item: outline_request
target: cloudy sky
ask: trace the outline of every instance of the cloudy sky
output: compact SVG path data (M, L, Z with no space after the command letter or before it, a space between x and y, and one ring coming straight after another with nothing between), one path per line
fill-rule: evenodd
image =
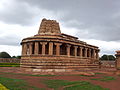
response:
M56 20L60 23L61 32L79 37L79 39L85 41L90 44L98 46L100 49L100 55L107 54L115 54L115 51L120 49L120 0L0 0L0 52L4 51L8 52L11 56L16 55L21 55L21 48L20 43L23 38L31 36L37 34L40 23L43 17L44 18Z

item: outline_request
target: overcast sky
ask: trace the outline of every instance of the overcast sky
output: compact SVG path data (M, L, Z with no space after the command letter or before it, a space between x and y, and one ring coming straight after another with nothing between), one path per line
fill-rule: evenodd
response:
M79 37L79 39L84 41L90 44L98 46L100 49L100 55L107 54L115 54L115 51L120 49L120 0L0 0L0 52L4 51L8 52L11 56L16 55L21 55L21 48L20 43L23 38L31 36L37 34L40 23L43 18L51 19L56 20L60 23L60 27L63 34L64 33Z

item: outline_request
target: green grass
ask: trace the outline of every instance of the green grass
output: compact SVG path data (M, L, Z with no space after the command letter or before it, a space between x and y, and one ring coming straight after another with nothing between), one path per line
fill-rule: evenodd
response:
M98 74L104 74L102 73L96 72L95 75Z
M94 85L86 81L73 81L59 80L44 80L43 83L47 85L48 88L53 88L54 90L58 90L58 88L65 86L64 90L108 90L110 89L105 89L99 86Z
M108 81L117 80L113 77L109 76L105 76L101 78L90 79L92 80L105 81L105 82Z
M7 88L11 90L32 90L30 89L35 90L45 90L43 89L42 89L28 85L27 82L23 81L25 80L20 79L16 79L8 78L1 76L0 77L0 83L3 85Z
M16 63L0 63L0 67L20 67L20 64Z

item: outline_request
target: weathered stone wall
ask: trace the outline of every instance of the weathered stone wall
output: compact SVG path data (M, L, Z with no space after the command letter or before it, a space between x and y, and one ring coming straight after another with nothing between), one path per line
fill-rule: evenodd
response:
M20 63L20 59L12 58L0 58L0 63Z
M105 60L107 61L103 60L105 61L101 61L101 67L111 67L111 68L115 67L116 63L115 65L115 61L109 61Z

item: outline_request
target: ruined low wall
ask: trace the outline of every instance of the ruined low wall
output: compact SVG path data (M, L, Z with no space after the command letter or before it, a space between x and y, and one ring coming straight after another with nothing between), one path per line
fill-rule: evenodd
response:
M0 58L0 63L20 63L20 59L12 58Z
M105 61L101 61L101 67L109 67L114 68L116 66L116 62L115 61L111 61L103 60Z

